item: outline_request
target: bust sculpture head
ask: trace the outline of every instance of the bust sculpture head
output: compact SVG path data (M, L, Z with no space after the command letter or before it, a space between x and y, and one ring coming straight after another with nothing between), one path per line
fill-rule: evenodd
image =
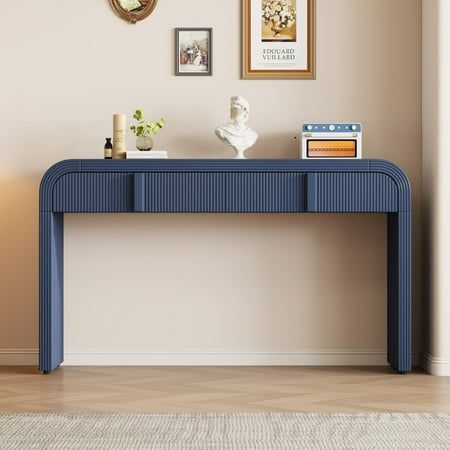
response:
M232 147L237 153L236 159L245 159L244 151L254 145L257 139L258 135L245 124L249 120L250 106L247 100L239 96L235 96L231 98L231 106L230 110L231 122L216 129L216 136L224 143Z
M231 98L231 118L237 125L243 127L248 120L250 111L250 106L247 100L239 96L235 96Z

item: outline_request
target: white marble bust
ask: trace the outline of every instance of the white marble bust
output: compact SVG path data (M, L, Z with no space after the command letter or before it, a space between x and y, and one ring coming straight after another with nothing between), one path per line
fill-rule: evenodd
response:
M235 159L245 159L244 151L246 150L254 145L258 137L257 133L245 124L249 119L250 105L244 98L237 96L231 98L231 117L232 121L220 127L215 130L216 136L224 143L232 147L236 152Z

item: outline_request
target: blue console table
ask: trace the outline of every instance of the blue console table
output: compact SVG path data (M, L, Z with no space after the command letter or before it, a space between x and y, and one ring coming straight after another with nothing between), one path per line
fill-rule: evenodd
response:
M279 213L387 213L388 329L388 361L394 370L403 373L411 371L411 201L409 181L403 172L392 163L380 160L342 161L284 160L190 160L68 160L57 163L46 172L40 185L40 371L49 373L61 364L64 356L63 341L63 213L221 213L246 213L250 212Z

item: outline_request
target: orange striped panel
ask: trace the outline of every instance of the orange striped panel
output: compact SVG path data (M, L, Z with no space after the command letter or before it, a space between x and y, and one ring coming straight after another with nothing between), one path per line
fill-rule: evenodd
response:
M357 140L309 140L307 144L308 145L307 152L308 157L316 157L331 158L335 157L356 158L357 156Z

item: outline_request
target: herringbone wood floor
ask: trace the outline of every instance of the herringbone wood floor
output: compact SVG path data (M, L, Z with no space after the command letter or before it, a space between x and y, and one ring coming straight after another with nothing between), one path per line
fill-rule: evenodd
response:
M95 411L112 412L243 412L291 411L310 412L450 412L450 378L436 378L421 372L405 375L394 374L387 368L322 368L300 367L63 367L49 375L40 375L36 368L4 368L0 369L0 412L63 412Z

